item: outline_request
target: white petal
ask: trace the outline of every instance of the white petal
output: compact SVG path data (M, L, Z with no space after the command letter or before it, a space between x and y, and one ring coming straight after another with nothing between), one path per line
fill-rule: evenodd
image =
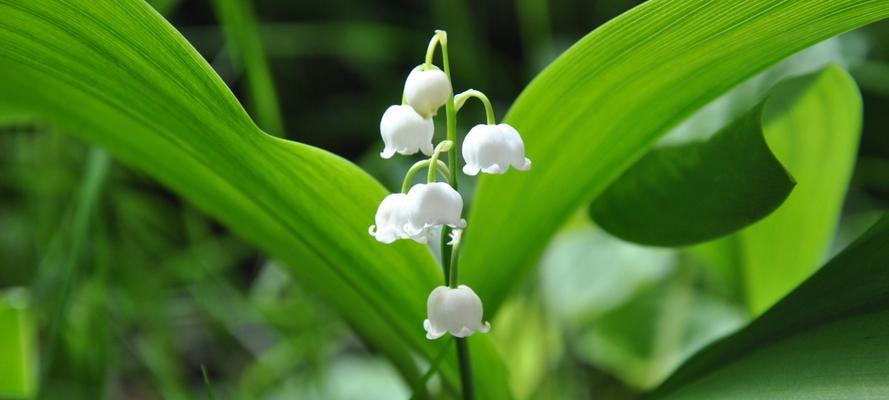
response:
M473 127L464 139L462 153L466 164L463 169L467 175L475 175L479 171L491 174L501 174L507 172L510 166L520 170L526 170L530 168L530 160L524 157L524 146L521 137L515 129L507 124L491 125L480 124Z
M470 336L476 332L489 332L490 324L486 322L482 323L482 317L483 311L481 301L477 295L468 287L461 284L458 288L452 288L441 286L434 289L430 294L427 303L428 320L423 323L427 333L427 337L439 337L439 333L445 330L458 337Z
M435 182L427 184L416 184L408 192L409 201L408 226L405 230L409 232L419 232L425 229L447 225L455 227L465 227L465 221L461 217L463 205L463 200L459 193L446 183L442 182Z
M463 170L464 174L471 176L473 176L477 175L480 171L480 170L477 166L470 164L466 163L468 164L464 165Z
M406 80L404 90L404 94L407 104L414 108L422 117L429 118L436 114L437 110L448 101L452 93L452 88L449 80L444 72L436 68L423 70L424 66L419 66L411 71Z
M474 331L466 327L462 327L461 329L456 332L452 332L452 333L455 337L459 337L461 338L471 336L474 332Z
M375 224L369 228L369 233L382 243L391 243L398 239L408 238L410 236L403 230L408 218L408 205L409 199L407 195L400 193L391 194L384 198L379 207L375 216Z
M389 107L383 115L380 124L380 131L385 147L381 154L382 158L389 158L396 153L410 155L422 150L425 154L428 149L430 155L432 147L431 141L434 133L434 125L431 119L421 117L412 107L405 105L394 105Z
M433 154L434 150L433 146L431 142L431 137L430 140L423 143L421 143L421 145L420 149L423 154L427 156L431 156Z
M443 336L448 331L444 330L440 330L434 327L431 323L429 319L425 319L424 322L424 328L427 332L426 339L434 340L439 338Z
M531 166L531 160L527 158L524 158L524 162L519 166L514 166L516 169L524 171L530 170Z
M381 158L388 159L392 157L396 152L394 148L389 146L385 146L384 150L380 153Z

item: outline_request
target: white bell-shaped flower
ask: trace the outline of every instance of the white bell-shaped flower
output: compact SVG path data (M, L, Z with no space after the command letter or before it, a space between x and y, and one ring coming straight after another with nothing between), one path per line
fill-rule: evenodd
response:
M466 163L463 168L464 173L468 175L477 175L479 171L491 174L504 174L511 166L519 170L529 170L532 162L525 155L524 144L520 135L514 128L507 124L489 125L480 124L473 127L465 137L462 148L462 154Z
M404 94L406 102L425 118L429 118L435 115L438 109L442 106L446 104L452 94L452 87L450 81L445 73L439 69L433 68L422 70L423 66L419 66L411 71L406 80L404 90Z
M430 294L427 301L427 311L428 319L424 320L424 329L426 330L428 339L436 339L448 332L457 337L467 337L477 332L487 333L490 329L490 323L482 322L483 312L483 307L480 299L472 289L464 285L459 285L456 289L445 286L436 287Z
M407 194L399 193L395 193L389 195L383 200L378 208L375 218L375 225L371 225L369 229L369 233L382 243L391 243L399 239L412 239L420 243L425 243L428 241L430 232L426 231L413 232L415 234L409 234L404 230L409 221L409 214L410 208L409 204L411 200Z
M463 199L459 193L446 183L438 182L424 184L416 184L408 191L408 224L404 229L410 236L427 236L430 229L443 225L447 225L457 228L465 228L466 222L461 216L463 205Z
M432 139L434 131L434 125L431 118L423 118L409 105L393 105L388 108L383 115L380 124L381 135L385 145L384 149L380 154L382 158L391 158L396 152L405 155L414 154L421 150L427 156L431 155L433 150Z

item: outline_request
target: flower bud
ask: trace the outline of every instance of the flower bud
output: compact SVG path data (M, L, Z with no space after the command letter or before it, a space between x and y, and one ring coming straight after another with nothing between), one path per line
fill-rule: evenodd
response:
M446 225L463 229L466 225L466 221L461 218L463 203L461 195L448 184L441 182L414 185L408 192L408 223L404 230L411 235L421 235L431 228Z
M393 105L388 108L383 115L380 124L381 135L385 145L384 149L380 154L382 158L390 158L396 153L407 155L414 154L421 150L427 157L433 153L432 139L434 131L434 126L431 119L421 117L412 107L405 105Z
M452 93L452 89L450 81L444 72L436 68L422 70L423 66L419 66L411 71L406 80L404 90L404 95L407 103L425 118L429 118L435 115L438 109L447 103Z
M466 163L463 168L464 173L468 175L477 175L479 171L491 174L503 174L508 170L510 165L519 170L529 170L532 162L524 155L524 144L520 135L514 128L507 124L491 125L480 124L472 128L466 136L463 143L462 154Z
M408 216L410 199L407 194L399 193L395 193L389 195L383 200L378 208L375 218L375 225L370 226L369 233L382 243L391 243L399 239L412 239L420 243L425 243L428 241L430 232L426 231L417 232L413 235L409 234L405 231L405 227L408 223Z
M464 285L460 285L456 289L445 286L438 286L430 294L427 301L427 307L428 319L424 320L424 329L426 330L428 339L436 339L448 332L457 337L468 337L477 332L487 333L490 329L490 324L486 322L482 323L483 307L480 299L472 289Z

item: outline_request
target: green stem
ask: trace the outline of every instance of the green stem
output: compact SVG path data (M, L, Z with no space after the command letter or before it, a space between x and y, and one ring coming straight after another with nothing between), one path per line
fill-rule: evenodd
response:
M432 67L433 59L436 46L440 43L442 44L442 51L445 52L445 47L447 39L446 31L436 30L434 36L430 41L427 50L425 58L425 63L424 68L428 69Z
M452 148L453 142L446 140L439 143L436 147L429 161L430 164L436 164L437 166L439 155L440 157L441 152L447 152ZM431 183L436 181L435 176L435 168L428 168L428 172L427 183ZM450 179L450 177L447 178Z
M468 349L465 338L456 338L457 352L461 379L463 400L474 400L474 388ZM441 253L446 285L453 287L458 284L457 267L457 257L448 248L448 238L451 228L444 225L441 234ZM459 148L456 131L457 127L455 98L452 93L446 105L447 139L452 142L455 147ZM447 34L443 31L436 31L436 35L433 41L437 40L440 44L444 71L453 89L453 82L450 70L447 43ZM457 151L450 151L448 165L450 172L449 183L456 191L458 188L457 171L458 167L457 160ZM431 62L431 57L434 52L434 44L430 43L431 50L427 50L427 67Z
M456 344L461 380L463 384L463 400L475 400L474 392L472 370L468 345L467 338L456 338Z
M447 140L452 141L454 148L459 148L456 131L457 127L455 100L452 93L446 105ZM447 44L447 34L443 31L436 31L441 36L440 43L441 41L443 63L444 71L453 89L453 81L451 77ZM458 189L457 172L457 151L449 152L449 158L448 165L451 170L449 180L452 187L456 190Z
M456 110L459 111L468 99L473 97L479 99L484 104L487 120L487 124L492 125L496 124L495 116L491 102L485 94L475 89L469 89L455 96L455 102Z
M459 241L456 241L451 247L451 255L449 261L449 266L448 275L449 275L446 279L446 284L450 287L455 289L458 285L458 253L460 245Z
M407 193L409 190L413 181L413 176L419 171L429 165L432 160L427 159L416 162L407 172L403 181L402 189L402 193ZM436 160L435 167L445 178L449 179L450 175L449 169L444 162Z
M444 224L441 231L441 260L445 282L445 286L451 286L451 271L452 255L448 248L449 236L453 229Z

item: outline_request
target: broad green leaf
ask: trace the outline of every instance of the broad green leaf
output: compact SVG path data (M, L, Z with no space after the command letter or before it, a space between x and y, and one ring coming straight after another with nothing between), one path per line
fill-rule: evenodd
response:
M779 60L817 42L889 15L889 0L812 0L790 1L768 0L697 0L683 1L651 0L600 27L575 44L547 68L522 92L505 119L522 133L533 168L527 173L512 171L502 176L481 178L465 241L462 272L464 281L478 292L489 312L494 311L519 279L534 265L548 239L571 213L588 203L640 157L659 136L720 94Z
M708 347L694 356L681 367L653 394L653 398L797 398L801 399L882 398L889 396L889 351L885 346L889 320L889 272L885 268L889 253L889 216L884 216L872 228L800 286L741 331Z
M793 180L771 152L763 135L762 113L769 103L764 101L707 140L654 149L642 158L604 191L590 207L591 215L598 225L610 233L625 240L648 245L676 247L714 239L740 229L768 215L786 199L794 185Z
M377 206L387 192L378 183L348 161L319 149L266 135L256 127L228 89L197 52L161 16L142 1L96 0L0 0L0 114L32 115L101 146L121 161L144 171L273 256L285 262L298 279L329 302L373 348L389 357L410 383L420 375L413 355L432 358L435 347L422 330L427 293L444 280L428 248L415 243L379 244L367 232ZM486 335L471 338L479 398L508 398L503 366ZM450 357L442 367L447 387L457 387L456 357Z
M860 135L862 108L861 98L855 83L844 70L834 67L813 75L798 78L776 88L776 92L782 92L778 98L787 100L786 104L774 107L766 115L766 138L770 147L797 181L797 185L784 204L769 216L726 240L736 240L741 272L744 278L745 298L754 315L762 312L810 275L825 260L835 233L847 187L855 163Z
M698 110L690 117L683 121L658 140L656 146L683 143L696 139L703 140L724 127L763 100L774 86L790 78L816 72L832 65L837 65L847 69L862 62L866 54L867 45L863 44L862 29L857 29L850 32L827 39L796 53L769 67L738 85Z
M214 6L226 37L228 48L232 54L232 61L246 72L250 91L250 105L261 127L272 134L281 135L284 131L284 125L273 80L271 71L266 59L255 14L250 0L214 0Z
M37 372L37 360L34 345L34 324L28 304L27 292L23 289L13 289L0 293L0 352L3 360L0 364L0 398L29 398L34 391Z

